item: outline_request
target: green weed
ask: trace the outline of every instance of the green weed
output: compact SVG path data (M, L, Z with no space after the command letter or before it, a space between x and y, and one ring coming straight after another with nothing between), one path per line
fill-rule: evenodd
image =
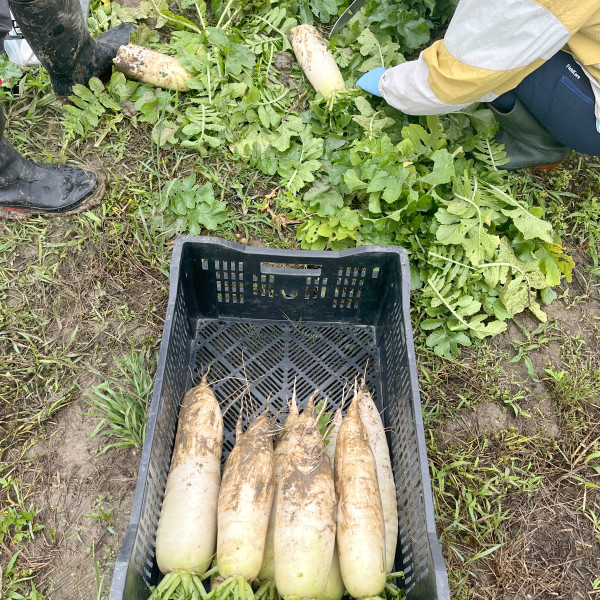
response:
M96 589L96 600L105 600L108 596L108 592L104 588L104 582L106 574L105 567L100 562L96 555L96 549L94 544L92 547L92 556L94 564L94 570Z
M596 400L600 395L600 364L592 358L586 357L579 353L569 356L568 354L564 357L560 367L548 366L545 371L558 407L564 419L566 430L573 435L580 435L587 427L587 421L590 416L588 407L588 403Z
M149 350L142 352L132 347L130 354L121 359L116 359L117 367L116 376L93 387L89 394L88 403L93 409L90 415L101 419L91 436L100 435L107 437L110 442L103 446L102 453L111 448L127 446L138 448L143 446L149 408L149 400L153 384L153 368Z
M86 516L97 521L106 528L108 532L114 535L115 534L114 525L113 508L107 505L110 500L106 498L100 493L95 500L96 510L93 512L87 513Z
M42 600L42 595L37 591L34 581L34 571L20 565L20 557L28 542L33 541L36 533L45 527L36 520L37 512L32 506L26 507L23 489L26 489L22 483L9 474L0 478L0 548L3 552L11 552L3 555L7 561L6 565L0 562L0 598L27 600Z
M35 575L34 571L30 569L26 569L18 567L18 559L22 551L18 549L10 558L3 572L0 571L0 593L2 598L8 600L43 600L44 596L37 590L33 580Z
M196 184L196 174L192 174L182 179L173 179L168 182L162 201L158 206L158 211L174 222L172 226L174 233L178 233L187 231L195 235L199 234L203 228L210 231L219 229L225 223L232 220L232 216L228 208L227 204L215 198L214 191L210 183Z
M514 321L523 334L525 340L513 340L512 343L518 353L509 361L513 364L523 360L527 370L528 375L532 381L539 381L534 368L530 355L534 351L553 341L559 340L560 336L547 333L547 330L552 329L547 323L540 323L533 331L529 331L526 327L523 327L516 318Z
M21 496L17 482L9 474L7 477L0 477L0 490L2 493L2 501L0 505L4 504L4 506L0 511L0 544L9 547L34 538L34 533L44 528L43 526L35 521L36 511L33 507L25 508L24 502Z

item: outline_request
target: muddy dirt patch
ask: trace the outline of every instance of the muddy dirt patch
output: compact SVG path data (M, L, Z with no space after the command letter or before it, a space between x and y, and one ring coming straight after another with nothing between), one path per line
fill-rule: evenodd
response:
M500 597L508 599L538 600L553 598L576 600L587 600L590 583L600 572L600 545L594 536L593 525L582 510L576 508L585 506L583 492L579 493L559 483L540 490L535 495L515 498L511 503L512 517L507 532L508 542L493 560L487 561L495 580L495 586L502 591ZM600 499L595 493L585 499L592 504Z
M101 438L92 436L98 419L86 415L87 405L77 403L64 408L54 424L48 427L45 435L30 448L25 457L36 469L28 474L35 479L35 492L29 498L38 511L37 523L44 526L28 549L26 559L30 564L43 565L40 580L43 584L46 595L54 600L93 600L98 598L98 590L109 588L111 569L128 525L140 456L136 450L111 450L105 454L97 454L101 448Z

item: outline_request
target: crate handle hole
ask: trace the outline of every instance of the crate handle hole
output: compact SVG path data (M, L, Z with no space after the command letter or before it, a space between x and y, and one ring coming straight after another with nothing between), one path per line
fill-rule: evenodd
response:
M289 264L266 262L261 262L260 265L261 274L267 274L271 275L276 274L296 275L313 276L320 276L322 265L298 264L297 263Z
M291 299L289 300L296 298L298 295L298 290L294 290L291 292L289 292L289 293L284 290L281 290L281 292L282 296L286 299Z

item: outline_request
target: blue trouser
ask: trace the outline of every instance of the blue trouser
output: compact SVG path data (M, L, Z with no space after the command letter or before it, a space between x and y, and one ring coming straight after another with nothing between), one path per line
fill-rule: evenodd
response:
M518 98L529 111L551 134L555 139L567 147L581 153L598 156L600 152L600 133L596 130L595 101L590 81L570 54L560 51L528 76L514 89L502 95L490 104L502 112L509 112Z

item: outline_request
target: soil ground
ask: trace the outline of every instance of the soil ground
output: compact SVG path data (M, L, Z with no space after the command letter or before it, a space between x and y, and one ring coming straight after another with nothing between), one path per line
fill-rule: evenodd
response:
M39 510L37 520L45 527L23 555L24 562L38 573L39 586L51 600L93 599L110 585L111 568L128 526L140 457L139 449L112 449L99 455L103 439L92 436L98 423L85 400L87 390L99 380L97 375L83 374L79 381L80 391L27 441L9 448L3 460L19 466L12 473L33 485L27 500ZM470 370L481 364L476 354L467 353L459 371L450 365L444 385L422 388L425 412L438 395L446 405L440 415L428 424L431 462L439 469L457 448L480 446L483 439L490 445L478 456L491 467L503 465L507 437L527 439L524 448L542 447L551 455L561 446L566 456L573 445L572 425L557 403L556 390L544 377L544 369L569 364L575 339L579 348L577 360L600 367L600 299L596 287L583 290L576 281L563 288L563 296L548 307L550 319L542 344L528 352L539 382L531 380L524 361L511 362L520 343L528 341L523 331L532 331L538 323L525 319L491 342L486 352L496 357L498 376L494 386L518 397L519 414L498 400L497 393L483 388L479 376ZM564 464L562 469L543 455L536 462L535 475L544 475L544 483L531 492L506 493L504 509L509 515L502 525L504 542L500 550L474 563L468 574L469 597L520 600L560 598L587 599L591 581L600 573L600 547L597 530L580 506L600 507L599 490L580 486L567 475L577 472L577 464ZM64 261L58 271L62 289L72 290L76 304L66 302L59 313L55 313L54 334L68 340L75 330L91 349L86 360L91 365L100 363L110 347L113 354L118 353L107 331L118 323L109 323L99 334L81 306L97 301L95 279L110 275L99 249L87 248ZM157 270L146 273L153 283L140 285L134 262L128 274L130 289L109 285L101 300L109 308L126 300L138 308L144 318L134 317L127 324L128 333L152 339L155 349L159 343L168 282ZM600 400L596 397L586 399L586 448L596 448L600 437ZM453 574L454 551L470 541L459 536L452 540L443 536L443 515L439 522L444 552ZM32 257L31 248L19 247L12 254L11 268L18 270ZM52 238L64 235L66 220L47 221L47 234ZM43 315L57 299L50 294L31 308ZM26 292L17 285L8 285L8 298L22 298ZM457 409L457 398L479 394L479 399ZM91 271L89 266L97 261L105 267Z
M425 385L425 413L433 401L444 402L443 416L431 419L429 452L434 466L434 489L437 496L440 531L451 522L440 507L449 502L435 484L435 474L458 456L478 462L489 475L487 482L492 487L503 481L509 487L504 493L502 509L506 518L500 526L502 534L493 540L502 544L496 551L473 564L464 580L450 580L466 597L504 600L589 599L595 598L600 570L600 539L597 520L588 516L600 506L598 478L578 478L585 470L586 456L597 450L600 439L600 394L597 384L600 365L600 301L598 282L583 276L589 263L580 251L572 247L571 255L576 258L578 274L562 288L562 296L546 308L550 319L541 332L535 318L519 316L504 333L485 346L489 376L484 378L474 370L482 367L481 354L467 352L459 368L448 367L439 374L442 382L438 389ZM447 563L452 566L459 552L475 541L475 535L441 536ZM520 473L524 480L534 475L541 476L540 486L535 481L531 491L513 481L514 493L510 490L511 482L495 476L494 469L505 469L513 475ZM572 394L548 374L570 372L573 392L582 382L589 392L584 399ZM469 467L464 467L469 477L475 476ZM519 348L524 350L518 361Z
M121 448L101 452L105 439L95 434L99 421L89 403L89 391L106 378L114 361L113 356L122 357L132 348L148 347L156 354L166 308L167 283L163 274L141 263L129 240L113 236L108 240L101 238L82 241L65 253L46 256L45 262L54 272L51 283L38 279L33 272L40 259L37 250L28 244L18 245L7 254L3 267L12 279L3 287L5 327L0 340L8 351L7 360L15 375L0 388L0 449L4 478L7 473L27 491L26 505L36 509L36 522L44 526L20 556L20 565L36 573L36 588L44 591L45 597L58 600L103 598L110 584L111 570L128 524L141 454L139 449ZM19 343L10 327L12 313L22 315L25 306L40 322L35 352L30 347L14 349ZM70 238L73 216L44 221L44 238L51 245ZM61 358L53 357L50 371L35 361L50 353L49 346L56 349ZM7 560L18 548L0 542L0 553ZM0 237L8 232L6 223L0 223ZM56 378L56 390L48 385L48 377ZM60 382L68 386L65 394Z

